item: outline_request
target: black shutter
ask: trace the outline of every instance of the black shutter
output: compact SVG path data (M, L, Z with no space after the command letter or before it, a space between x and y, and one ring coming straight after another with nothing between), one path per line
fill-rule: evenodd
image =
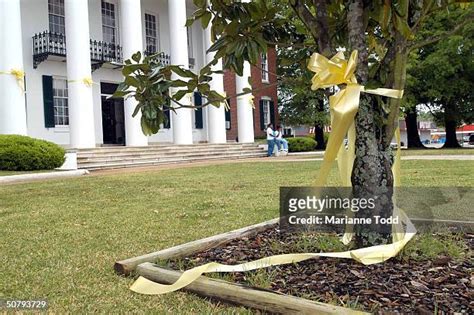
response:
M42 75L43 91L43 96L44 114L45 128L51 128L55 127L54 113L54 109L53 86L53 76L48 76Z
M203 129L203 112L202 108L197 108L195 111L195 128L198 129ZM194 105L197 106L201 106L202 104L202 97L201 93L197 92L195 92L194 95Z
M276 128L275 119L275 113L274 102L272 101L270 101L270 107L269 105L270 114L270 118L272 125L273 123L274 128Z
M259 108L260 112L259 118L260 116L260 128L261 130L265 130L266 129L264 123L264 110L263 105L264 107L264 102L265 101L261 100L259 102Z
M171 116L171 109L170 111L171 106L171 102L169 100L168 103L168 107L165 106L163 107L164 111L165 121L163 125L164 128L166 129L170 129L171 122L170 124Z
M226 129L229 130L231 129L231 114L230 109L231 108L227 109L226 108L225 113ZM229 99L229 103L230 105L230 101Z

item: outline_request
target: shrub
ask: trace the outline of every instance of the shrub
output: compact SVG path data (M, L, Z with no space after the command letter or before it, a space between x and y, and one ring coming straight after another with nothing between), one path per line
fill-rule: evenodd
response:
M64 163L65 157L65 150L61 147L51 142L46 141L25 136L15 135L0 135L0 170L19 171L42 170L49 170L59 167Z
M315 148L317 143L314 139L307 137L297 137L293 138L288 138L289 150L291 152L300 152L313 151Z

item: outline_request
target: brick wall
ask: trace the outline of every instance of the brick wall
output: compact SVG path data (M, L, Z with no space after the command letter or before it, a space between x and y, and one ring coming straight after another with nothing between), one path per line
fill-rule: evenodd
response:
M277 65L276 62L276 50L272 47L268 52L269 81L268 83L262 82L262 74L260 68L252 66L251 71L252 88L258 90L253 92L255 105L254 114L254 127L255 137L261 137L265 136L265 131L261 130L260 125L260 113L259 102L263 96L269 98L274 102L275 120L275 124L279 124L277 96L277 88L276 83L277 79L275 74ZM230 101L231 129L227 130L227 140L230 141L236 140L238 135L237 106L236 98L232 98ZM228 96L229 95L236 95L235 74L230 71L226 71L224 75L224 88ZM260 60L258 64L260 65Z

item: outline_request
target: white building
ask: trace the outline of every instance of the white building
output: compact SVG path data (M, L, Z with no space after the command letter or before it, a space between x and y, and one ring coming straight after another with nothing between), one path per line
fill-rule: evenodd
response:
M203 30L197 22L187 30L185 22L195 9L191 1L185 0L0 0L0 134L23 134L48 140L71 148L87 148L108 144L125 144L131 146L140 146L160 142L187 144L195 142L226 143L226 128L224 108L209 107L201 111L180 108L176 114L172 113L170 126L166 126L157 134L147 138L142 134L139 117L131 117L136 104L131 98L125 101L108 99L122 79L121 70L118 64L137 51L164 52L163 61L199 70L211 57L204 52L211 44L209 30ZM254 142L253 112L247 98L237 99L238 138L240 142ZM247 63L244 76L236 78L237 92L248 86L250 67ZM223 75L216 75L212 83L215 90L224 91ZM21 75L17 71L24 71L24 90L21 86ZM93 85L87 84L88 78L92 78ZM195 101L199 102L199 96L194 95Z

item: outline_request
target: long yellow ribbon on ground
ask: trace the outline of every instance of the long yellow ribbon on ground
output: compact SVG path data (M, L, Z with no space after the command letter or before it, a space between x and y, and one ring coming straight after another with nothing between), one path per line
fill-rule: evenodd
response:
M331 167L337 156L341 179L344 186L350 186L350 176L355 155L355 128L354 119L358 109L360 92L362 92L397 98L402 98L402 91L389 89L382 89L366 90L363 86L358 85L354 73L357 60L357 53L355 50L348 61L345 60L342 51L329 60L322 55L314 54L310 59L309 69L317 73L313 78L312 89L325 88L341 84L346 84L346 88L341 90L330 98L332 129L318 179L318 185L323 186L326 182ZM406 245L416 232L415 228L404 212L394 206L394 216L399 216L399 224L393 226L393 240L392 244L379 245L342 252L326 253L309 253L277 255L238 265L225 265L213 262L185 271L177 281L170 285L165 285L154 282L143 277L139 277L129 289L142 294L162 294L178 290L191 283L204 273L219 272L243 272L273 266L299 262L316 257L350 258L366 265L382 262L396 255ZM396 185L399 184L400 149L398 148L393 170ZM349 232L344 235L343 241L347 242L353 234ZM348 135L348 148L343 147L343 140ZM397 128L396 136L398 143L401 137ZM404 233L404 224L407 229Z
M9 71L0 71L0 74L6 75L10 75L14 76L22 92L26 91L25 90L24 80L25 74L25 73L23 70L19 69L12 69Z

